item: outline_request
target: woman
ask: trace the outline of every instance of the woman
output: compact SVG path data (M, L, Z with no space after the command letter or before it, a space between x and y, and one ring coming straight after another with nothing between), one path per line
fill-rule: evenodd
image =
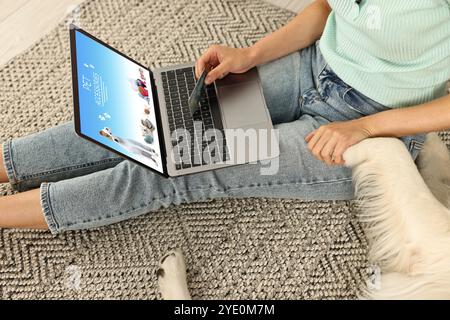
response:
M317 0L284 27L248 48L238 49L214 45L198 60L196 68L197 77L207 64L214 67L206 81L210 83L230 73L242 73L258 65L265 96L272 119L280 134L280 169L276 175L266 176L260 174L260 165L247 165L171 179L166 179L77 137L70 123L34 135L3 144L3 161L0 165L0 182L10 182L21 193L0 199L0 227L49 229L52 233L103 226L141 215L164 206L221 197L282 197L312 200L352 199L354 195L350 170L344 167L342 155L348 147L370 137L383 136L400 137L415 159L425 139L424 133L450 128L450 97L445 95L445 85L450 76L450 0L421 0L399 1L369 0Z

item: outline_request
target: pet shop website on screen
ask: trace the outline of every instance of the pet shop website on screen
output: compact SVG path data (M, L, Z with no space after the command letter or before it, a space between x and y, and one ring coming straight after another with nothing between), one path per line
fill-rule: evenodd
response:
M81 132L85 135L113 149L158 171L163 172L155 111L150 81L150 73L138 65L96 42L83 34L76 32L79 92Z

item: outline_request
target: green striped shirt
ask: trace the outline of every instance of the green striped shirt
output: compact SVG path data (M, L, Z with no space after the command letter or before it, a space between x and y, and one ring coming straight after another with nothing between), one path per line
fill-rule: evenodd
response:
M370 98L389 107L403 107L417 105L444 96L446 83L450 78L450 0L364 0L358 5L355 0L327 0L333 9L328 20L320 44L321 51L329 65L341 79Z

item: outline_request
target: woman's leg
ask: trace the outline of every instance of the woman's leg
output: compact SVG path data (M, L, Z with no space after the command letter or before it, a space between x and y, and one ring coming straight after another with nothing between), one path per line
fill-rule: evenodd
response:
M274 123L279 123L281 156L278 163L273 161L273 175L265 175L262 164L235 167L177 178L166 179L128 161L124 161L115 167L89 174L84 170L85 156L75 165L71 162L61 167L69 169L70 175L78 174L77 178L51 183L43 183L39 194L41 207L50 230L55 233L67 230L92 228L106 225L134 217L165 206L214 198L231 196L238 197L255 197L260 196L311 199L348 199L354 197L349 170L344 168L329 168L311 156L303 138L322 123L322 119L305 115L296 121L301 114L299 103L300 87L300 55L295 53L259 68L265 97ZM52 177L54 182L66 172L40 161L46 168L35 168L28 152L22 151L22 158L13 153L10 167L6 164L12 174L27 172L23 169L31 166L39 178L35 183ZM64 143L56 141L61 148L77 158L79 152L74 152ZM17 222L9 221L7 226L21 226L21 218L17 216ZM22 174L18 181L27 181L27 186L34 182ZM49 134L54 141L60 135L55 131ZM28 207L31 214L36 214L42 217L42 213ZM108 155L98 157L99 162L110 159ZM32 203L37 204L38 194L34 193ZM45 139L43 148L52 145ZM34 143L39 143L41 139L33 138ZM76 170L81 162L81 171ZM5 152L5 160L10 153Z
M4 144L0 149L0 183L10 182L14 189L23 193L5 197L0 197L0 228L20 228L49 229L43 214L39 185L44 182L58 181L88 174L113 167L124 160L122 158L82 139L76 135L72 123L67 123L27 137L12 140Z
M280 131L280 147L281 153L278 166L274 162L275 170L273 175L263 175L264 166L260 163L233 167L175 178L165 178L129 161L125 161L113 168L73 179L41 185L42 208L50 230L54 233L70 230L96 228L132 218L167 206L225 197L262 197L293 198L307 200L348 200L354 197L350 170L343 167L329 167L314 158L310 153L304 140L305 136L321 124L321 120L308 116L303 116L297 121L276 126Z
M2 159L0 161L0 183L9 181L16 191L25 191L37 188L44 182L55 182L85 175L113 167L124 160L123 158L79 137L75 132L73 123L67 123L33 135L10 141L4 144L1 150ZM259 67L264 93L272 119L275 124L293 121L300 116L299 99L299 85L300 54L297 52L260 67Z
M300 52L296 52L282 58L258 67L259 74L267 106L270 113L273 124L278 124L291 122L296 120L301 116L300 95L300 77L301 73L300 60Z
M32 135L3 143L0 173L0 182L10 182L14 189L21 192L38 188L44 182L54 182L88 174L113 167L124 159L94 144L80 138L75 132L73 123L67 123Z
M54 183L42 183L40 192L34 191L16 196L0 199L0 228L11 227L41 227L43 216L50 230L55 233L71 230L95 228L126 220L167 206L225 197L261 197L294 198L306 200L345 200L354 198L354 194L350 169L342 167L329 167L311 155L304 139L308 133L324 123L322 119L304 115L299 120L276 126L280 131L280 157L278 163L273 162L272 176L263 174L268 164L251 164L233 167L175 178L165 178L129 161L124 161L112 168L75 178Z
M0 228L17 228L38 229L47 230L48 226L44 217L42 210L40 198L40 189L34 189L36 190L29 191L11 196L0 198Z

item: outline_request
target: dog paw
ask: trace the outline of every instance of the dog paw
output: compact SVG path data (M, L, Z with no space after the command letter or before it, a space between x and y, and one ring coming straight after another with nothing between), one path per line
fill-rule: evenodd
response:
M186 270L185 261L182 253L180 249L170 252L160 259L159 268L157 272L158 282L161 294L164 300L190 300L191 298L187 287Z

